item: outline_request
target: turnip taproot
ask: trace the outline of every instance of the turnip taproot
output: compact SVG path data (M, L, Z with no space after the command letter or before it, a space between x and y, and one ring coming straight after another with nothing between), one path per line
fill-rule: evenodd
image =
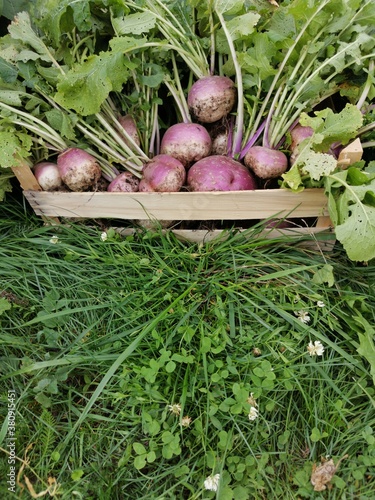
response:
M107 192L135 192L139 190L139 179L135 176L129 172L122 172L112 181L110 183L107 188Z
M68 148L57 156L57 164L62 180L67 187L73 191L86 191L95 188L101 176L101 169L95 157L88 153L84 150L79 148Z
M142 172L143 176L139 185L139 191L146 192L172 192L179 191L185 182L186 176L186 170L182 163L177 159L169 155L164 154L157 155L145 165Z
M160 150L160 154L166 154L178 159L185 167L189 167L193 163L210 154L212 143L211 138L207 130L201 125L194 123L177 123L168 128L165 132L161 141Z
M203 123L212 123L219 120L230 113L236 101L236 90L234 82L229 77L213 75L201 78L194 83L188 93L187 101L190 112L194 119Z
M288 169L288 157L281 151L261 146L254 146L249 149L244 158L244 163L250 170L254 172L256 176L262 179L270 179L279 177Z
M214 155L202 159L194 164L190 169L187 176L187 186L192 191L223 191L246 190L253 190L257 188L255 179L246 167L232 158L220 155Z
M58 190L63 184L58 167L56 163L44 161L37 164L33 167L33 171L34 175L40 186L44 191L51 191Z

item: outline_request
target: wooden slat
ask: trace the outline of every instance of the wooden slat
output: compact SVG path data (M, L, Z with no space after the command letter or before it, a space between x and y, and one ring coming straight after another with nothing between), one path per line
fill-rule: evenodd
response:
M328 215L327 208L327 199L322 189L307 189L300 193L292 193L286 189L249 191L189 193L185 192L171 193L108 193L104 192L92 193L88 192L79 193L24 191L25 195L36 214L51 217L86 218L145 219L150 218L162 220L249 220L269 218L274 216L283 217L315 217Z
M28 190L41 191L41 188L28 164L23 164L23 165L11 167L12 170L19 182L21 187L24 191Z

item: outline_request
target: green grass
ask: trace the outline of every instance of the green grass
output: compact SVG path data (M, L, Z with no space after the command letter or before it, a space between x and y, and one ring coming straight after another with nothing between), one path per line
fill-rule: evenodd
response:
M266 246L263 241L233 233L226 241L200 245L182 243L172 235L163 236L146 232L123 238L111 230L106 241L101 240L102 228L80 223L58 227L46 226L16 205L7 202L0 207L0 336L1 416L5 418L9 389L16 392L16 466L24 491L17 485L15 495L7 490L6 479L0 482L1 498L31 498L25 475L37 493L47 489L49 477L59 484L55 497L65 499L256 499L372 499L375 486L375 416L374 399L375 351L374 346L375 266L350 263L338 246L330 253L298 247L283 239ZM310 479L312 467L327 456L336 462L346 455L326 491L314 492ZM0 432L0 478L9 473L8 430L5 420ZM203 488L207 475L221 474L218 493ZM318 341L326 348L322 356L310 356L307 351L308 341ZM250 402L260 411L257 419L249 420ZM311 321L303 324L297 312L306 311ZM170 411L169 405L181 405L180 416ZM184 416L191 418L190 426L180 425Z

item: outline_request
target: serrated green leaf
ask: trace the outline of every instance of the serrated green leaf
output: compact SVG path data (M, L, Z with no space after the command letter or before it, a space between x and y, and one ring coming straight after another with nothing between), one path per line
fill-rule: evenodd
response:
M31 25L30 15L26 11L22 12L19 12L11 23L8 28L9 33L15 40L19 40L33 48L35 52L31 54L29 50L27 55L22 56L21 61L24 58L29 61L29 58L40 58L46 61L53 61L52 56L50 52L39 36L36 34Z
M239 16L237 16L233 19L229 20L226 24L231 36L233 41L247 37L253 33L258 22L260 18L260 15L254 12L249 12Z
M39 20L38 23L44 32L49 34L53 41L55 46L58 47L62 33L69 31L74 27L79 30L93 33L99 27L97 18L94 21L90 11L90 2L86 1L73 2L70 0L42 0L37 2L34 14Z
M243 6L243 1L239 0L214 0L213 5L214 3L214 9L218 12L224 14L228 14L232 15L236 14L242 10Z
M367 262L375 258L375 207L366 206L362 203L357 203L350 206L350 210L349 215L343 223L335 227L336 238L341 242L349 258L354 261L360 261Z
M16 80L18 75L18 71L16 67L12 64L0 57L0 77L3 82L8 83L14 83Z
M302 168L303 172L310 175L311 179L318 181L323 177L331 173L335 170L337 166L337 162L335 158L331 155L323 153L317 153L313 151L309 151L307 155L299 155L297 159L297 165L303 164Z
M117 36L120 36L128 34L133 34L138 35L148 32L155 27L156 23L156 16L152 12L146 11L127 15L123 17L117 17L112 20L112 24Z
M121 91L123 85L127 80L130 73L127 69L124 62L124 57L122 53L107 52L103 52L99 55L95 55L91 56L84 62L73 67L66 75L62 76L60 81L57 86L58 91L54 97L57 103L66 108L74 110L84 116L98 113L102 104L108 96L111 91Z
M61 111L57 109L53 109L46 112L45 115L48 122L52 127L52 128L60 133L61 137L71 140L75 139L74 125L77 120L77 116L69 116Z
M317 151L327 151L333 143L338 142L344 145L356 136L358 129L362 126L363 120L363 116L356 106L348 103L341 112L336 113L329 108L316 112L314 117L309 116L305 113L302 113L299 120L301 125L311 127L314 131L314 135L312 139L313 148Z
M12 132L4 131L0 133L0 142L1 146L0 151L0 167L6 168L14 166L18 166L20 163L20 158L26 158L29 156L29 152L32 145L32 140L28 135L21 132Z
M301 192L304 188L302 180L301 173L298 167L298 164L294 164L286 173L282 175L283 181L281 187L283 188L290 189L295 192Z

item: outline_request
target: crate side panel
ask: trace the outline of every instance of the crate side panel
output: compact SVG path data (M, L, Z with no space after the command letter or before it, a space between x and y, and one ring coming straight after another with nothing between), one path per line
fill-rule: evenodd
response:
M234 192L174 193L73 193L25 191L25 195L36 214L53 217L86 218L144 219L151 218L159 220L245 220L262 219L275 216L310 217L327 215L327 201L323 189L307 189L300 193L293 193L286 190L278 189L273 190L239 191Z

